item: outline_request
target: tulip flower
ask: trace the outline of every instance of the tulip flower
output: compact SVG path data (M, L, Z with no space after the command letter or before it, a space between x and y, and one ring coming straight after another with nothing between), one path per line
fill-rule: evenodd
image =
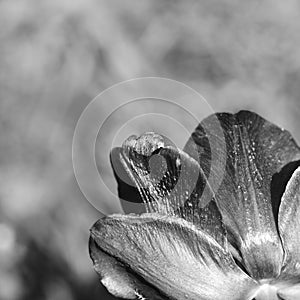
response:
M252 112L242 111L236 114L220 113L210 116L200 123L182 151L178 149L164 137L154 133L147 133L139 137L130 137L122 146L111 151L111 160L119 186L120 197L128 201L137 202L141 199L147 211L141 214L113 215L98 220L91 229L90 244L90 256L103 284L111 294L126 299L227 300L291 300L300 300L300 149L289 133ZM128 193L130 184L121 181L120 170L130 179L137 193ZM216 134L215 126L219 126L221 135Z

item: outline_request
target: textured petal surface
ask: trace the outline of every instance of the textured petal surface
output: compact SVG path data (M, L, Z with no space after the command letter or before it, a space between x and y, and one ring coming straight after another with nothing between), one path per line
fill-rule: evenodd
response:
M285 251L285 259L281 277L282 276L298 276L300 280L300 166L294 173L288 183L285 191L283 195L279 211L279 228Z
M120 262L115 259L115 258L104 252L100 249L92 238L90 238L89 248L91 257L93 261L95 271L99 274L101 282L107 289L110 293L117 297L120 297L128 299L143 299L140 297L146 297L147 299L160 300L166 300L167 298L162 296L159 292L148 285L144 283L140 280L133 274Z
M214 180L222 181L218 190L214 190L216 200L229 234L230 241L241 253L246 269L255 279L269 278L278 276L283 258L283 252L272 210L271 195L271 188L272 176L283 168L287 163L300 159L299 149L289 133L281 129L253 113L244 110L234 115L223 113L217 115L219 121L217 125L215 118L209 117L202 122L193 134L184 150L188 153L195 153L194 148L196 143L199 155L198 157L193 156L195 160L199 161L201 168L205 174ZM212 162L212 158L217 156L226 158L225 170L222 170L218 164ZM222 126L223 136L216 136L214 126ZM226 153L222 152L224 148L224 141L226 145ZM212 140L215 148L210 147ZM210 186L214 186L214 182L209 182ZM224 178L219 178L221 173Z
M171 216L178 216L187 220L206 232L214 238L224 247L226 247L226 234L221 215L215 202L213 192L208 188L206 195L207 202L205 206L200 206L199 200L202 195L202 188L205 184L206 178L197 161L182 151L169 145L165 138L154 133L147 133L139 137L131 137L125 141L123 147L113 149L111 156L112 165L118 182L119 196L128 201L143 201L148 212L158 213ZM131 185L126 184L131 181Z
M119 161L125 172L130 178L134 185L138 190L146 207L148 212L158 212L170 215L176 215L180 207L183 207L186 201L194 190L196 186L201 171L198 163L188 155L173 146L168 145L168 141L164 137L154 133L146 133L139 137L132 136L124 142L122 148L116 148L112 150L111 157L112 165L116 175L119 180L120 187L120 179L124 178L122 170L118 164ZM124 179L125 184L128 178ZM127 198L129 202L133 200Z
M150 284L172 299L209 300L228 299L251 299L257 284L236 266L230 254L213 239L205 233L200 231L193 225L180 218L163 216L156 214L145 214L141 216L114 216L99 220L91 230L91 237L100 249L116 259Z

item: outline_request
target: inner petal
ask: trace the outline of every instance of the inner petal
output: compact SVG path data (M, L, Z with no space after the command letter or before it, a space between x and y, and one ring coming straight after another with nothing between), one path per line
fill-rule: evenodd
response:
M281 299L288 300L296 300L300 299L300 284L297 284L292 286L284 288L283 288L278 291L278 295L279 295Z
M254 300L299 300L300 298L300 284L296 283L296 281L292 280L288 280L284 281L280 280L275 281L271 280L261 280L260 283L260 287L257 289Z
M255 297L256 300L278 300L281 298L278 298L277 293L277 287L268 283L263 283L258 290L257 294Z

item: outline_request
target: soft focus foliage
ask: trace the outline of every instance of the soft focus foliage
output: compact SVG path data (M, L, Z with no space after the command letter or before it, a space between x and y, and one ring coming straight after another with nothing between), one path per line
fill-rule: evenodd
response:
M290 130L299 143L300 81L300 8L297 0L278 1L258 1L244 2L232 0L221 1L173 1L75 0L0 0L0 106L1 134L0 155L0 298L4 300L31 299L111 299L98 285L98 280L91 267L87 252L88 228L100 215L90 206L79 191L73 174L71 156L71 144L75 124L83 109L100 91L120 81L141 76L164 76L183 81L201 92L216 111L235 111L241 108L254 110L271 121ZM104 190L98 199L105 199L111 195Z

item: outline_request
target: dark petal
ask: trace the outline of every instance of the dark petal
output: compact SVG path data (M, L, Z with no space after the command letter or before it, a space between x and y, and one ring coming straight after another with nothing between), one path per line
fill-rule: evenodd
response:
M201 168L208 179L208 184L213 187L218 187L215 181L221 181L219 188L214 190L216 200L229 234L229 238L241 253L246 268L253 277L258 279L275 277L279 274L283 257L283 252L272 211L271 196L271 186L272 176L279 171L288 163L300 159L300 151L290 134L265 120L256 114L246 111L242 111L234 115L225 113L217 114L217 122L215 116L207 117L198 127L187 144L184 150L200 163ZM221 134L216 134L218 126L222 128ZM222 170L222 162L225 156L226 164ZM198 151L194 150L196 143ZM217 163L220 157L221 164ZM198 152L198 157L193 153ZM223 178L219 179L222 173Z
M121 148L114 148L110 154L110 160L113 167L113 171L118 185L118 193L123 211L126 213L142 213L146 212L145 206L143 205L143 201L134 181L132 179L127 170L127 165L123 166L122 161L124 164L123 158L121 152Z
M148 285L144 283L136 277L136 275L131 273L125 265L115 259L115 258L104 252L100 249L92 238L90 238L89 247L90 255L92 259L95 271L98 273L102 284L106 287L109 292L115 296L128 299L138 299L139 296L142 296L147 299L160 300L167 300L168 298L162 296L159 292Z
M280 172L274 174L272 179L271 186L271 195L273 212L275 219L277 227L278 229L278 223L279 209L282 197L285 191L288 182L292 176L294 172L300 165L300 161L298 160L299 161L294 161L289 163L283 167L280 171Z
M223 247L227 247L226 233L222 221L221 215L214 200L213 192L207 188L205 198L208 199L206 205L200 206L199 200L203 193L202 188L206 183L206 178L197 161L182 151L174 147L163 137L154 133L147 133L138 138L132 137L125 141L122 148L115 148L111 153L111 161L118 183L119 196L124 200L131 202L142 200L148 212L153 212L171 216L178 216L184 218L209 234L219 242ZM238 252L234 251L235 257L238 257Z
M115 215L98 221L91 230L91 237L97 246L96 251L92 250L94 261L97 261L97 247L114 258L152 286L170 298L180 300L185 299L196 300L218 300L251 299L258 285L247 275L237 267L230 254L213 239L190 223L180 218L163 216L156 214L145 214L141 216L130 215L126 216ZM102 265L106 262L99 259L97 270L101 276ZM112 281L112 291L115 288Z
M284 246L285 254L285 258L281 277L282 276L296 276L300 277L300 166L294 173L288 183L285 192L284 192L279 210L279 229L281 238Z

